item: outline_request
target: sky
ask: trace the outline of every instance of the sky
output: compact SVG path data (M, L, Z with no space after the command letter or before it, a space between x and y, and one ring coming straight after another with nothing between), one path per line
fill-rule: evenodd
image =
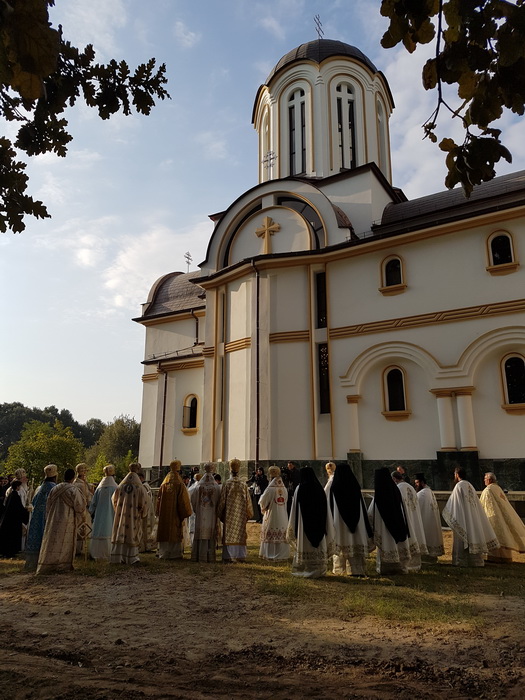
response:
M256 91L283 54L303 43L317 38L313 17L320 12L325 38L341 40L360 48L387 77L396 105L390 124L394 183L411 199L442 190L445 176L444 153L423 137L421 125L433 112L436 96L423 90L420 70L433 48L420 46L412 56L402 48L383 50L379 42L388 22L379 13L380 0L159 0L57 0L49 15L53 26L62 25L65 38L80 47L92 42L99 62L123 58L132 67L153 57L167 66L168 90L172 99L159 102L149 117L116 115L104 122L80 101L66 115L73 138L66 159L48 154L31 159L27 169L31 196L44 201L53 218L42 221L29 218L23 234L0 233L0 307L2 311L0 354L0 403L18 401L28 406L67 408L81 424L93 416L107 422L123 414L140 420L145 329L130 319L138 317L154 282L167 272L188 270L184 255L189 251L193 259L190 270L197 270L214 227L208 215L225 210L242 192L257 184L257 135L250 122ZM513 154L513 164L499 163L497 175L525 168L525 142L522 123L511 114L500 119L503 141ZM460 127L444 114L438 135L460 136ZM1 123L5 136L14 137L14 125Z

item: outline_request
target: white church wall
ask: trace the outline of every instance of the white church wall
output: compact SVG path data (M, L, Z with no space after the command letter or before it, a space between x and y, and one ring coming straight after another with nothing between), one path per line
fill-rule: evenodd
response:
M308 330L310 324L309 311L309 289L307 269L301 266L285 268L274 271L269 275L270 281L270 333Z
M148 326L146 330L145 359L150 359L154 356L160 356L168 354L174 354L178 350L183 350L193 347L196 339L196 323L194 318L190 317L169 322L159 323L154 326Z
M503 388L500 367L501 358L507 353L501 350L497 350L486 355L480 363L475 376L475 391L472 396L473 410L475 422L477 443L480 459L503 458L523 458L525 427L525 416L506 412L501 406L504 402ZM514 348L525 355L525 344L520 348Z
M277 460L296 459L304 460L313 458L313 444L314 440L312 416L312 390L309 346L309 342L295 342L291 343L273 343L270 347L270 366L271 386L270 395L271 439L270 457Z
M168 392L166 404L165 427L165 464L174 459L180 459L183 464L199 464L201 460L202 426L202 403L204 398L203 377L203 368L171 371L168 376ZM195 395L198 401L197 408L197 432L193 434L183 434L183 410L185 399L190 395Z
M410 416L403 420L390 420L381 415L384 409L382 388L383 378L383 371L389 363L383 362L376 365L369 371L362 383L358 406L361 449L365 460L433 459L440 447L437 409L435 399L427 390L428 380L423 369L415 364L406 361L398 364L406 371L407 381L406 391L408 408L411 412ZM346 454L348 430L346 424L349 406L343 404L344 397L340 395L338 404L341 412L337 417L336 442L338 454Z
M249 337L251 333L250 304L251 280L244 278L245 279L236 280L228 284L226 299L227 308L226 319L227 317L226 325L227 329L226 342Z
M231 352L226 355L226 371L224 437L224 454L229 459L235 457L242 460L250 458L250 447L249 442L251 413L249 409L250 404L249 397L251 392L250 375L250 355L249 350L239 350L235 352Z

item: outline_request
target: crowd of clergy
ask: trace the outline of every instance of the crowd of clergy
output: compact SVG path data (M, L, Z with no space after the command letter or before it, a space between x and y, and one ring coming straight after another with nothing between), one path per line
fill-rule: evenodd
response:
M324 488L311 467L298 468L292 461L285 470L271 465L266 476L260 467L247 482L240 477L240 460L229 461L230 476L222 485L212 463L204 464L204 472L183 476L181 461L173 460L155 498L138 462L130 464L127 476L117 485L113 465L104 466L104 476L95 489L87 480L87 465L83 463L65 471L63 482L57 483L58 468L54 465L45 466L43 482L32 495L24 469L17 470L10 481L2 477L0 488L0 557L11 558L23 553L26 570L42 574L71 571L76 555L117 564L136 564L141 552L155 551L160 559L181 559L188 550L194 562L215 562L219 555L224 563L244 563L247 558L247 522L254 519L261 524L259 557L276 562L292 559L291 571L294 576L317 578L331 570L334 574L364 577L367 573L367 557L375 550L376 570L381 576L419 571L423 563L435 563L444 552L441 516L453 533L452 564L459 566L484 566L485 562L512 563L513 553L525 553L525 526L491 472L484 476L485 487L480 498L461 467L455 470L453 490L441 514L434 494L422 473L414 475L414 487L402 466L391 472L386 468L376 470L373 498L367 508L359 483L348 463L326 463L326 482Z

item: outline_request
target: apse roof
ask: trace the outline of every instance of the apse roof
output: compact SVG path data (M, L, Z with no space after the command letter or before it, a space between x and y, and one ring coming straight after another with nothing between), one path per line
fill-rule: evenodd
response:
M154 285L153 298L144 308L142 319L177 312L187 311L205 306L205 290L197 285L191 282L192 279L198 277L202 274L200 270L187 273L175 272L167 274Z
M374 73L378 73L377 69L367 56L357 48L342 41L327 39L318 39L303 44L285 54L278 62L267 77L265 84L268 85L272 78L278 73L293 63L300 62L307 60L320 64L328 58L335 56L347 56L359 61L369 68Z

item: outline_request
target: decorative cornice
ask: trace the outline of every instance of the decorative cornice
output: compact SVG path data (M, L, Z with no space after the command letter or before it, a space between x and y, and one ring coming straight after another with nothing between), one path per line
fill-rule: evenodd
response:
M357 404L362 397L361 395L357 394L353 395L347 395L346 398L348 404Z
M193 360L168 361L164 363L160 362L159 372L169 372L183 370L200 368L204 367L204 360L201 358Z
M169 312L160 316L154 317L139 318L131 319L145 326L150 326L193 319L197 317L201 318L206 316L205 307L200 307L199 310L195 310L193 315L191 312L183 311L184 312L178 311Z
M487 272L488 272L492 275L503 275L510 274L516 271L521 265L517 262L512 262L510 263L501 264L497 265L493 265L486 267Z
M450 397L457 396L464 396L471 395L475 390L475 386L457 386L459 387L438 388L428 390L438 398Z
M525 311L525 298L513 301L509 301L437 312L360 324L344 327L332 328L328 334L331 339L344 338L398 329L426 326L496 315Z
M142 381L145 382L152 381L156 381L158 378L158 373L149 373L142 375Z
M270 333L269 338L270 343L302 342L304 341L308 342L310 339L310 333L308 329L303 331L288 331L282 332Z
M228 353L237 351L247 349L251 347L251 338L247 337L233 341L231 341L225 344L225 353Z

